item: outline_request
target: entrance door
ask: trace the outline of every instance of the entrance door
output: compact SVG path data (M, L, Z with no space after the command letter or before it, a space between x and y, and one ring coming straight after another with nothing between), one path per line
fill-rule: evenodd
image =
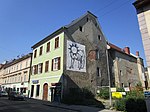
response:
M31 97L33 97L34 91L34 85L32 85L31 88Z
M47 102L48 92L48 84L46 82L43 87L43 100L46 100Z

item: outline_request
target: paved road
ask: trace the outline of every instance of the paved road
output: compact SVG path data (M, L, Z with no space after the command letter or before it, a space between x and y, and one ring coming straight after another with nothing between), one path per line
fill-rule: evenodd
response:
M117 112L115 111L104 109L103 109L92 107L85 106L73 105L68 105L55 103L51 103L47 101L44 101L32 99L28 99L24 101L16 101L8 100L8 98L6 97L0 97L0 112Z
M150 112L150 98L149 98L145 100L146 102L147 108L147 112Z
M0 97L0 112L76 112L74 111L65 109L53 107L42 103L39 101L37 101L29 99L25 101L16 101L8 100L8 98Z

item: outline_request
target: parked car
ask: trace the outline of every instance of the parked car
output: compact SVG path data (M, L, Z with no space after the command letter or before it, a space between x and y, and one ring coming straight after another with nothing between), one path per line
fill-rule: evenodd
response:
M5 91L0 91L0 97L3 96L8 96L8 93Z
M9 93L8 98L10 100L24 100L24 95L22 93L14 91L13 91Z
M144 94L145 98L150 98L150 91L144 91Z

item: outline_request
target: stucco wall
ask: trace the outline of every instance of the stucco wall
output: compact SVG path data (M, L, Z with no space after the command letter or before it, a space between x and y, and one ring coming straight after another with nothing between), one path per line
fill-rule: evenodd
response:
M150 18L150 5L143 7L143 11L142 11L139 13L138 13L137 17L138 15L138 20L141 33L143 43L144 47L145 54L146 58L147 65L149 68L150 64L150 20L149 22Z
M43 95L43 86L46 82L48 85L48 89L50 89L51 85L51 83L56 83L60 81L61 80L61 76L63 72L63 62L64 40L64 33L60 33L60 34L54 37L48 41L41 45L36 48L37 50L37 56L38 57L34 58L34 54L32 58L32 68L35 64L36 65L40 63L43 63L43 72L38 74L35 74L35 75L32 73L30 81L30 91L31 89L31 85L34 85L35 86L34 89L34 93L33 98L42 99ZM52 59L56 58L57 57L61 57L60 68L60 70L53 71L51 70L52 64ZM55 49L55 38L56 38L59 37L59 47ZM47 72L45 72L45 62L48 61L49 61L49 71ZM37 98L36 95L36 85L40 85L40 88L39 95ZM46 52L47 44L49 41L50 43L50 51L48 52ZM43 46L43 52L41 56L39 56L40 47ZM39 81L37 84L33 84L34 79ZM49 93L48 94L48 99L50 102L51 98L51 97ZM35 50L34 48L33 53L34 53L34 52ZM49 90L48 92L50 92ZM30 93L31 95L31 92Z

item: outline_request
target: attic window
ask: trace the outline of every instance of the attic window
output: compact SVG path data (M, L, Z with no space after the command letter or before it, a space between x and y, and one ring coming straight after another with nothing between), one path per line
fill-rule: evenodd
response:
M95 23L95 26L98 27L97 23Z
M101 36L99 34L98 36L98 40L101 40Z
M83 27L81 26L79 26L79 29L82 33L83 31Z
M87 18L87 23L89 20L89 18Z

